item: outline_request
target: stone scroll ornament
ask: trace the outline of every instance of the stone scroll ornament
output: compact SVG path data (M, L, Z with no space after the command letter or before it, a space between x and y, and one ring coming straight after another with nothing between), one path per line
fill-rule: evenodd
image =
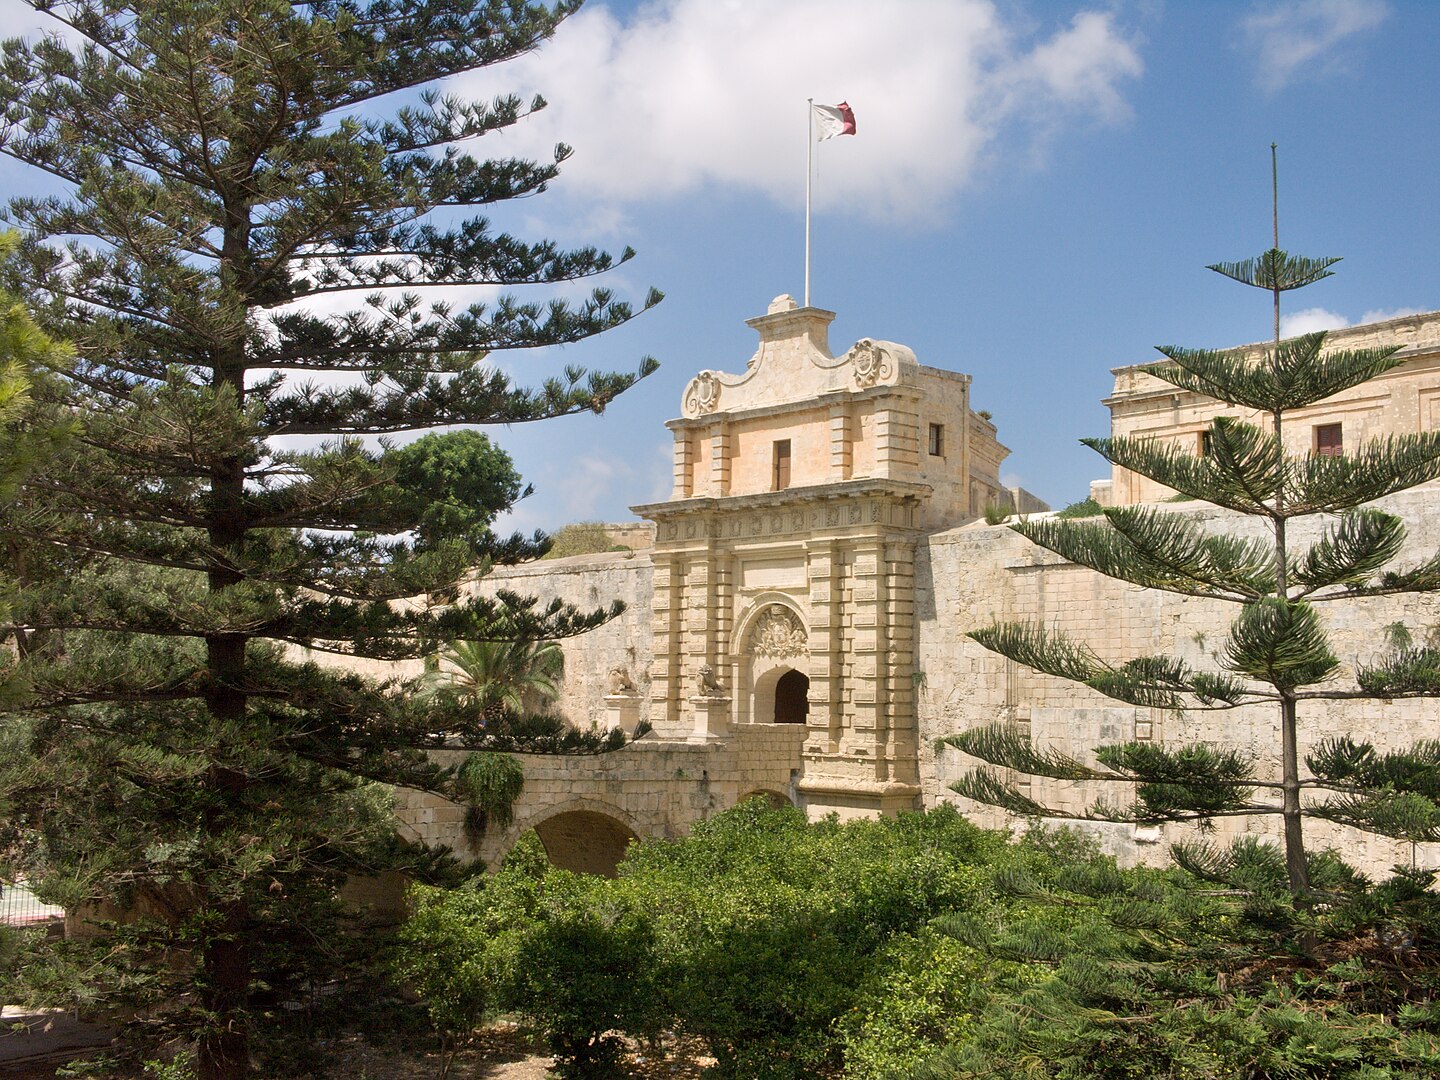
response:
M718 406L721 390L721 384L713 371L705 370L692 379L687 387L684 398L684 409L687 415L696 416L712 412Z
M861 339L849 350L847 357L852 365L855 383L861 388L867 388L891 379L894 374L894 367L887 353L883 350L871 339Z
M804 628L794 614L784 607L773 605L760 615L751 636L751 650L756 656L781 658L804 654L808 647L808 637Z

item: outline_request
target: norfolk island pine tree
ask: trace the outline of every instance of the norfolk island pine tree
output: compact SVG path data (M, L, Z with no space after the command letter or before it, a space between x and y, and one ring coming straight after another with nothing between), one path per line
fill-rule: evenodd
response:
M0 799L10 834L45 873L44 889L74 908L108 903L126 914L104 964L56 966L78 1000L143 1006L138 1019L193 1040L202 1078L245 1076L256 1022L325 968L324 922L346 874L435 867L437 854L397 842L380 783L465 799L463 780L428 760L426 745L479 735L474 711L297 657L297 649L382 661L423 658L446 642L485 639L502 622L506 635L549 640L585 630L614 613L470 596L438 607L401 603L412 595L450 596L476 563L539 555L544 542L492 535L496 506L413 483L391 453L361 440L429 427L531 421L603 407L656 365L647 358L633 375L567 371L530 391L485 366L486 354L582 340L629 321L635 310L603 288L576 303L508 297L460 308L406 291L424 286L546 286L581 280L615 265L609 254L500 235L464 210L545 191L569 148L545 162L471 157L465 144L520 121L543 101L472 103L433 90L430 83L536 49L579 4L456 0L290 3L279 0L144 0L123 7L79 0L34 6L61 22L68 37L0 45L0 150L52 177L65 194L11 200L5 217L23 236L5 277L45 330L74 343L74 356L31 390L38 405L84 425L72 454L31 474L2 522L6 542L73 553L77 570L22 590L11 623L49 644L19 658L28 699L0 715ZM285 435L329 440L310 450L277 451L266 440ZM303 302L351 297L351 311L318 315ZM404 95L383 120L368 115L383 95ZM454 510L418 529L426 507L443 500Z
M1340 455L1286 455L1283 440L1287 416L1402 365L1398 347L1327 352L1324 332L1281 340L1280 295L1329 277L1336 259L1296 256L1279 249L1277 208L1272 248L1253 259L1208 267L1227 278L1272 293L1273 340L1257 362L1245 352L1159 347L1166 359L1142 369L1165 383L1263 416L1264 426L1221 415L1211 423L1203 455L1157 440L1114 438L1081 440L1112 463L1158 481L1180 493L1263 521L1269 540L1249 540L1206 530L1192 518L1146 505L1105 508L1103 521L1032 521L1011 526L1029 540L1083 566L1139 586L1233 603L1240 609L1216 655L1221 670L1200 672L1175 656L1151 655L1113 665L1085 645L1033 623L998 624L969 634L979 644L1040 672L1086 685L1122 703L1166 709L1221 710L1269 702L1277 717L1279 775L1258 775L1255 759L1238 749L1204 744L1164 747L1140 741L1097 747L1098 769L1053 748L1039 747L1003 723L981 727L939 740L991 765L1054 779L1135 783L1135 802L1125 806L1100 799L1082 815L1062 814L1029 798L988 768L969 770L952 788L961 795L1020 814L1153 823L1181 821L1208 823L1221 816L1279 815L1288 886L1303 903L1311 888L1303 821L1316 817L1411 842L1440 838L1440 740L1426 740L1405 751L1383 752L1345 735L1319 741L1300 768L1299 729L1306 702L1440 697L1440 651L1428 646L1400 648L1373 665L1358 664L1352 686L1335 685L1340 665L1330 645L1320 610L1330 604L1379 596L1440 591L1440 554L1406 569L1388 569L1406 539L1403 520L1367 503L1440 477L1440 432L1375 438ZM1223 874L1228 857L1202 844L1174 847L1179 859L1204 872ZM1288 544L1288 523L1319 514L1329 520L1314 543L1297 551Z

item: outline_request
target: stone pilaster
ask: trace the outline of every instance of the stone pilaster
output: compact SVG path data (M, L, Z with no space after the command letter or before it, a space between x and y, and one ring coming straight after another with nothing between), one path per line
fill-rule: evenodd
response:
M673 498L686 498L695 494L695 483L696 443L694 434L688 430L682 429L675 432L673 460Z
M710 463L709 494L718 497L728 496L730 489L732 450L732 437L727 425L721 423L713 426L710 430Z
M834 481L847 480L851 478L853 470L853 448L854 440L852 408L848 403L838 403L830 406L828 412L828 426L830 445L830 479Z
M919 421L918 414L913 404L902 399L886 398L877 408L875 414L875 439L876 475L889 478L906 478L913 475L919 465Z
M915 589L914 580L915 548L912 542L888 542L884 548L883 625L886 640L883 667L886 728L884 743L876 749L885 766L881 779L918 784L918 744L916 727L915 646Z
M841 753L857 757L864 761L873 761L877 727L881 722L879 693L880 677L877 667L881 648L880 591L881 577L879 543L867 538L856 542L850 564L846 681L850 696L849 727L841 742Z
M654 726L664 734L670 734L681 721L681 711L683 666L680 641L683 580L683 574L677 573L676 558L671 554L657 551L654 557L652 609L653 631L653 657L651 667L651 715Z
M807 751L818 753L834 753L838 751L842 731L844 726L842 664L843 609L841 604L843 555L835 541L815 541L809 547L807 553L807 572L809 587L810 624L808 628L809 666L809 706Z

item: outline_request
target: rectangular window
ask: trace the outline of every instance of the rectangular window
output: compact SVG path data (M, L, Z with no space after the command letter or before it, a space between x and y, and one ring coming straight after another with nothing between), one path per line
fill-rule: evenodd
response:
M791 440L779 440L774 443L773 474L773 481L772 490L782 490L790 487L791 477Z
M929 426L929 439L928 444L930 456L944 457L944 425L931 422Z
M1197 451L1198 455L1203 457L1208 456L1212 453L1212 433L1208 430L1204 430L1198 433L1197 446Z
M1340 456L1343 451L1343 445L1342 424L1338 423L1317 425L1313 428L1314 442L1313 448L1315 454L1323 456Z

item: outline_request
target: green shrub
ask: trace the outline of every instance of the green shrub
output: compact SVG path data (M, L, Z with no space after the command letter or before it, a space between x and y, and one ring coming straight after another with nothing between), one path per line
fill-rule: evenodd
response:
M988 503L983 510L983 518L987 525L993 526L1003 524L1012 514L1008 507Z
M860 990L880 951L896 934L914 932L942 911L970 906L979 888L978 864L1004 845L998 837L980 831L949 809L879 821L807 823L802 810L772 810L756 799L696 827L688 841L640 845L622 865L620 885L655 912L659 991L673 1023L704 1040L717 1061L717 1076L749 1080L809 1077L839 1068L842 1046L836 1022L855 1008Z
M653 986L655 972L653 924L649 915L627 902L629 898L599 879L556 870L546 876L534 920L521 935L520 969L511 973L514 980L510 1006L534 1022L555 1057L555 1071L566 1080L595 1080L623 1076L619 1029L635 1037L648 1037L657 1032L660 1013Z
M1086 499L1072 503L1057 512L1056 517L1063 519L1084 518L1100 516L1103 511L1099 503L1092 498L1087 497Z
M940 1047L961 1040L975 1021L969 1004L987 973L988 962L982 954L952 938L924 930L918 935L900 935L879 952L876 963L857 993L855 1006L839 1020L837 1029L844 1045L844 1075L857 1080L884 1080L910 1070Z
M611 1034L616 1028L642 1035L654 1030L655 1005L651 982L651 929L649 919L608 888L609 882L553 869L538 875L534 857L538 839L527 843L491 879L453 891L416 886L410 893L413 913L401 931L395 973L425 1001L433 1026L450 1041L465 1036L495 1012L518 1012L533 1022L556 1059L556 1070L561 1077L586 1080L619 1075L619 1041Z
M551 535L552 546L543 559L555 559L587 554L630 550L626 545L614 543L602 522L594 521L567 524Z

